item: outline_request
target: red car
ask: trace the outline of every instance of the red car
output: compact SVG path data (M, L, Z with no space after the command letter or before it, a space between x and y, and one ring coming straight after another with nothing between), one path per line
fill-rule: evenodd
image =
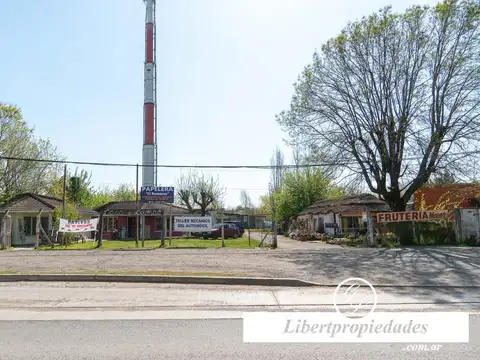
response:
M237 238L240 236L240 232L238 228L238 227L233 224L229 224L225 223L224 225L223 223L224 231L224 237L227 238ZM210 232L206 232L202 233L202 238L204 239L208 239L210 238L214 239L221 238L222 236L222 224L215 224Z

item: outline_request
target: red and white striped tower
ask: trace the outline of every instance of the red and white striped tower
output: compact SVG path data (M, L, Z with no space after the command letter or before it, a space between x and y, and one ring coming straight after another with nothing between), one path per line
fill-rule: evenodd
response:
M157 186L157 146L156 141L157 129L156 102L156 87L155 30L155 0L143 0L146 4L145 33L145 52L144 75L144 99L143 144L142 164L144 165L142 169L142 186Z

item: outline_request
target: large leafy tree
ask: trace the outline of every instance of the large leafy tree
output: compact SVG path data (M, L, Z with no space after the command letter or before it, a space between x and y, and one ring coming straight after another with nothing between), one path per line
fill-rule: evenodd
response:
M0 201L6 201L17 194L25 192L45 193L58 173L59 168L58 164L43 161L46 159L55 160L62 160L62 156L58 152L56 148L51 144L49 140L40 138L34 135L34 129L29 127L23 119L22 114L19 108L15 106L0 103L0 155L3 159L0 159ZM16 160L12 158L31 159L33 160Z
M312 162L310 153L302 151L298 148L295 148L293 153L294 167L287 168L283 163L285 158L278 148L272 158L271 183L276 183L275 191L270 190L268 194L260 197L260 212L268 216L277 223L280 224L291 217L296 215L310 205L319 200L330 198L337 198L346 194L344 189L336 185L332 174L318 167L313 167L305 166ZM278 180L274 180L276 176Z
M471 158L478 155L473 151L480 142L480 29L480 9L477 1L446 0L434 7L415 6L400 14L393 13L389 7L346 26L339 36L328 41L301 74L289 110L278 115L278 121L296 143L316 146L324 151L323 161L343 170L344 175L354 175L373 192L386 201L393 210L402 211L415 191L428 182L431 175L445 169L460 175L468 171Z
M93 193L93 188L91 184L91 174L84 170L79 171L76 169L74 174L68 178L67 195L69 199L73 204L81 206L88 206L90 202L92 193Z
M91 183L91 176L87 171L76 169L75 172L68 172L66 182L67 201L71 204L88 208L96 208L109 202L114 201L132 201L136 199L136 194L134 186L127 184L120 184L117 188L101 187L94 187ZM46 193L51 196L59 198L63 198L63 176L57 175Z
M286 173L284 181L283 187L280 193L277 220L286 220L300 212L317 201L329 198L336 198L342 196L344 193L340 187L334 185L331 178L327 176L320 168L307 168Z

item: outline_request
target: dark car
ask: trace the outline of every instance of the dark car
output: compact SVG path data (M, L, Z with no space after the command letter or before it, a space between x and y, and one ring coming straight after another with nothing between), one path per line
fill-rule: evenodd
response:
M234 224L224 223L223 228L224 226L224 237L227 238L237 238L241 235L240 234L239 230ZM203 239L207 239L211 238L214 239L221 238L222 236L222 225L220 224L215 224L210 232L203 232L202 235Z
M239 230L239 236L242 237L245 231L244 223L241 221L235 221L231 220L233 221L226 221L223 223L230 224L234 224Z

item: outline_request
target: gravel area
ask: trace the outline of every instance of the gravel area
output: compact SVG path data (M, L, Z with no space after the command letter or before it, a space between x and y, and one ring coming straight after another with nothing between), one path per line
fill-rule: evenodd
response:
M475 285L480 286L480 248L449 248L445 247L389 249L349 248L333 247L320 247L316 249L279 249L275 250L265 249L158 249L147 251L136 250L126 251L77 251L73 250L61 251L0 251L0 271L41 272L117 271L173 271L222 273L272 277L292 277L327 284L337 284L348 277L361 277L375 284L416 285L454 285L458 286Z

